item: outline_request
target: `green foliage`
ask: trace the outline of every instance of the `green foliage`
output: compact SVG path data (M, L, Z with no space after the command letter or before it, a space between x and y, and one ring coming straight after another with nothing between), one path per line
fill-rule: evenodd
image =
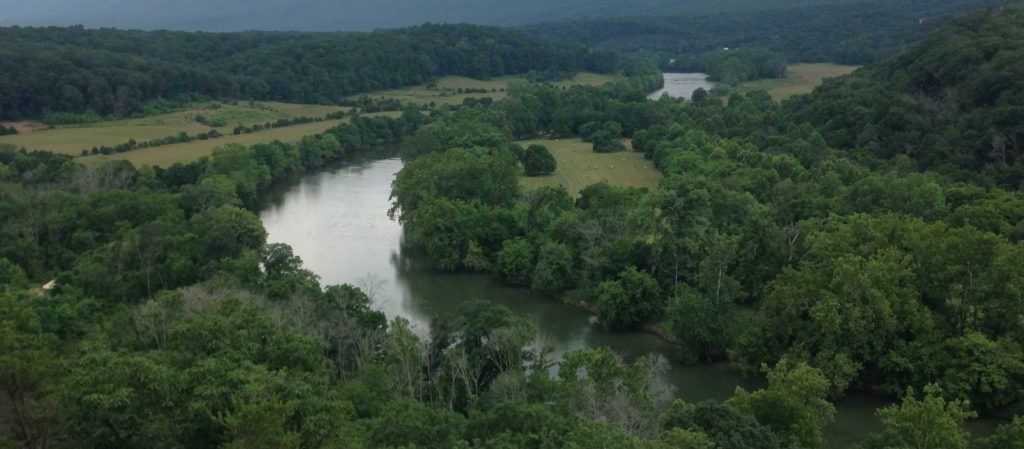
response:
M728 84L736 84L747 81L769 78L785 78L787 62L784 57L766 50L753 48L742 48L740 49L723 49L709 53L703 57L704 72L708 73L711 80Z
M526 176L542 176L552 174L556 168L556 161L554 157L544 145L530 145L525 151L521 159L523 164Z
M979 0L956 0L937 3L924 0L896 0L892 1L820 2L815 1L757 3L758 11L745 11L734 2L718 2L711 5L725 9L716 11L704 11L699 8L708 4L677 4L686 11L673 11L671 5L659 4L658 11L646 12L632 7L629 14L607 14L529 25L524 28L532 34L558 41L626 53L640 51L658 54L662 70L674 72L704 72L702 55L725 48L763 48L782 55L790 61L818 62L831 61L846 64L861 64L881 61L900 52L964 11L1001 4L997 1Z
M917 92L864 86L860 74L781 106L760 92L698 102L646 101L643 92L658 78L650 59L632 59L621 80L597 89L523 84L509 90L510 101L439 108L429 117L407 110L400 119L352 117L351 122L300 142L226 148L195 164L137 170L125 162L83 167L65 157L0 148L0 385L0 443L18 447L217 447L770 448L819 446L836 409L825 399L855 386L895 393L926 387L924 400L911 395L879 413L886 426L866 447L965 447L969 441L959 425L971 415L966 400L984 410L1012 410L1021 399L1024 292L1023 195L993 186L1012 185L1012 172L976 164L963 140L988 120L919 106L922 97L968 101L949 88L964 87L976 103L957 103L963 112L994 111L1012 117L1015 78L1001 78L1003 62L1012 68L1017 7L982 16L993 24L965 31L961 46L944 30L915 55L866 70L877 84L912 84ZM667 316L687 355L712 360L728 356L749 368L770 366L766 389L738 392L728 403L674 404L657 421L655 401L664 360L647 356L628 363L606 347L571 351L560 360L557 377L530 324L509 310L483 301L464 302L456 313L433 321L429 341L401 317L387 324L367 294L349 285L323 287L289 246L270 243L252 209L273 179L360 154L411 135L402 149L406 165L394 182L392 214L404 224L409 243L424 247L440 269L496 272L509 282L557 293L580 286L579 294L595 294L601 318L614 327L635 328ZM578 133L632 141L666 175L655 191L598 184L583 189L576 200L560 187L521 192L513 136ZM982 448L1014 446L1022 427L1016 421L977 443ZM920 161L933 133L959 145L941 148L932 172ZM59 288L48 297L31 296L25 290L56 277ZM297 55L307 37L282 35L250 39L294 39ZM828 104L832 95L865 96L851 103ZM875 78L895 64L903 75ZM1016 129L998 116L1000 130ZM981 79L969 65L993 76Z
M1024 418L1018 417L1014 418L1012 422L998 426L992 435L976 440L973 446L979 449L995 449L999 448L1012 449L1019 449L1024 447Z
M947 401L942 398L942 390L933 385L925 387L925 396L921 399L916 399L913 389L908 389L901 404L889 406L879 410L878 414L885 426L883 431L870 437L863 445L865 449L896 447L941 448L946 449L968 448L969 435L962 427L964 420L977 415L969 409L969 404L961 401Z
M1020 25L1024 20L1024 10L1018 5L1008 5L965 16L940 29L906 53L885 63L857 72L851 76L826 83L811 96L793 102L787 111L795 121L815 124L833 147L863 149L878 158L890 158L903 155L910 157L922 168L933 169L955 179L979 182L985 178L1012 189L1019 189L1022 177L1019 165L1021 151L1018 109L1011 105L1023 95L1019 84L1012 81L1024 62ZM954 98L948 92L958 92Z
M661 290L656 280L647 273L641 272L634 267L630 267L618 274L618 279L611 281L605 281L598 286L597 293L597 303L600 319L609 326L615 329L633 329L657 316L663 309L661 297Z
M829 391L829 382L820 371L804 363L796 364L787 359L783 359L772 369L768 371L769 388L749 393L739 387L728 403L744 413L754 417L759 423L769 428L784 441L791 441L799 447L810 448L821 447L823 442L822 429L831 423L836 412L835 407L825 399Z
M533 273L532 282L532 287L536 289L555 291L565 290L574 286L576 281L572 252L566 245L557 243L547 243L540 247L537 264Z
M370 446L375 448L406 447L437 449L447 449L455 447L463 431L466 418L451 411L434 407L412 400L401 400L390 403L373 424L373 431L369 438Z
M727 448L751 449L760 448L766 449L783 447L783 441L772 433L769 428L759 423L756 419L737 410L730 405L709 401L696 404L689 404L677 399L661 416L662 426L667 430L678 429L704 435L718 447Z
M535 252L532 244L526 239L519 238L511 240L506 240L503 244L502 249L497 254L497 270L504 278L509 283L515 285L530 285L535 267Z

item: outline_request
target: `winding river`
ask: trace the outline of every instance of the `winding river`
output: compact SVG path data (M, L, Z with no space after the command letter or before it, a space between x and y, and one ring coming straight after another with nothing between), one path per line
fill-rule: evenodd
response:
M319 275L324 285L347 283L359 286L371 294L375 306L390 318L401 316L407 318L424 337L428 332L430 317L455 310L461 302L477 299L486 299L503 305L530 321L539 331L539 343L554 348L553 358L573 349L597 346L610 347L628 359L652 353L665 357L671 367L659 380L659 384L676 397L695 402L709 399L724 400L739 386L749 389L761 387L763 379L747 377L729 365L688 365L681 363L673 345L646 333L611 333L604 330L589 313L527 290L507 287L486 275L434 273L421 253L404 245L402 228L387 216L391 181L402 165L398 159L383 159L332 167L279 183L264 195L260 216L272 242L282 242L291 245L306 267ZM883 400L863 395L850 395L836 404L839 411L836 422L826 429L827 448L848 448L869 432L881 428L873 410L885 404Z

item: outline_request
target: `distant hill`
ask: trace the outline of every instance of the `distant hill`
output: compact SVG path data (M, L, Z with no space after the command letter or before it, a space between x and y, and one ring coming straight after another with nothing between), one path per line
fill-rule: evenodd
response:
M90 27L222 31L255 30L322 31L360 31L416 25L426 22L445 23L468 23L505 26L513 26L536 22L593 17L609 17L631 15L699 14L764 10L814 5L855 3L855 0L415 0L37 0L7 3L0 14L0 25L53 25L64 26L80 24Z
M862 0L854 2L825 2L766 10L703 14L640 16L583 19L547 22L523 27L529 33L556 41L621 52L645 51L659 53L666 69L671 69L664 61L675 60L679 70L700 70L700 55L720 48L755 47L775 52L794 62L833 62L851 64L863 64L877 61L900 53L952 18L965 12L1004 3L1006 0Z

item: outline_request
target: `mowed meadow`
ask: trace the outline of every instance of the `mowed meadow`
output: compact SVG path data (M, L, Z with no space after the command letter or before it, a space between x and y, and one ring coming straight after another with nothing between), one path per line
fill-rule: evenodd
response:
M791 64L786 67L786 78L778 79L766 79L739 84L735 89L740 92L747 92L761 89L766 90L774 100L780 101L796 95L810 93L816 87L820 85L827 79L849 74L856 70L859 66L842 65L829 63L808 63L804 64Z
M204 102L180 111L141 117L107 121L78 125L58 125L51 128L37 126L35 130L7 136L0 136L0 144L8 144L29 150L49 151L75 156L81 155L83 150L90 150L94 147L112 147L123 144L133 139L137 142L142 142L174 136L184 133L193 136L216 129L221 134L230 135L236 125L249 126L299 117L322 118L330 113L349 109L335 106L312 105L271 102L240 102L233 104L214 102ZM196 120L201 114L208 123L219 122L224 126L209 126Z
M578 196L580 191L589 185L605 181L614 186L641 187L655 190L663 177L662 173L641 153L630 151L610 153L594 153L592 144L576 138L565 139L545 139L527 140L516 142L524 147L534 144L540 144L546 146L558 162L556 170L551 176L521 177L521 185L527 189L534 189L544 186L564 186L572 196ZM627 140L627 149L632 149Z
M311 123L268 129L248 134L234 135L227 135L218 139L198 140L185 143L166 145L107 155L86 156L78 159L81 163L90 164L108 160L126 160L137 166L147 165L165 167L178 163L188 163L210 155L217 148L233 143L248 146L276 141L288 143L296 143L304 137L322 133L335 126L348 121L348 117L338 120L328 120ZM398 117L402 112L383 112L362 115L367 117L380 116Z

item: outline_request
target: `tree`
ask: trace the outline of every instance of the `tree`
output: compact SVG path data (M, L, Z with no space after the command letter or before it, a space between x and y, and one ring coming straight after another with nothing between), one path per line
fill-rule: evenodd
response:
M530 285L533 277L535 266L535 255L533 246L528 240L521 238L517 238L512 240L507 240L503 243L502 248L497 254L497 269L507 282L514 285Z
M941 389L934 385L925 386L925 393L923 399L916 399L913 388L908 388L907 392L900 404L888 406L879 410L878 414L884 425L884 429L879 433L871 435L864 444L865 449L904 447L926 449L966 449L970 440L970 434L962 427L964 420L977 416L970 408L969 403L961 400L947 401L943 399Z
M552 174L556 168L556 161L554 157L544 145L535 144L528 147L523 155L522 160L526 176L542 176Z
M646 434L655 424L655 379L666 367L666 360L655 356L642 357L632 363L627 363L610 349L602 347L567 352L559 366L559 376L564 385L568 399L562 406L589 419L613 423L635 435Z
M536 267L533 273L532 288L543 290L558 291L570 288L577 282L574 268L572 251L567 245L556 243L546 243L541 247Z
M723 302L717 303L706 297L697 293L694 289L685 286L669 301L668 314L672 324L673 333L689 356L695 359L708 360L723 356L734 338L734 314L732 304Z
M661 296L661 290L655 279L646 273L638 271L635 267L630 267L618 274L617 280L603 282L598 287L598 309L600 319L614 329L634 329L648 321L659 313L663 308Z
M691 404L676 399L660 418L664 430L680 429L704 435L720 448L751 449L778 449L783 447L782 442L769 428L761 424L753 417L739 411L731 405L707 401L696 404Z
M795 364L789 358L784 358L773 368L767 370L769 388L749 393L741 388L737 388L736 393L727 403L739 410L754 417L761 424L771 429L774 434L787 441L794 441L802 448L819 448L824 441L822 433L824 427L832 422L836 412L835 407L825 399L830 391L829 382L820 371L804 363Z
M976 440L974 446L978 449L1024 449L1024 417L1016 416L1011 423L999 425L992 435Z
M59 421L61 417L59 403L54 393L55 387L60 385L62 372L61 362L54 348L57 340L54 336L43 332L37 315L26 303L13 295L0 293L0 394L3 399L0 403L0 422L5 430L11 429L13 440L27 449L45 449L58 439L60 430Z

